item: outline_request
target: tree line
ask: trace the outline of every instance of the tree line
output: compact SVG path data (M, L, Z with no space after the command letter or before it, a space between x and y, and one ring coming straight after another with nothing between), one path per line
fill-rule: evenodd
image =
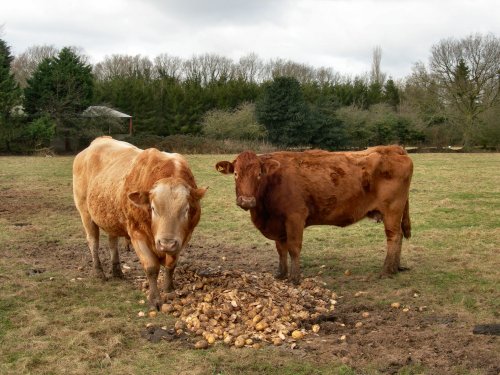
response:
M457 144L469 149L476 146L499 149L500 143L500 39L492 34L474 34L461 39L445 39L432 46L428 63L417 62L409 76L396 82L381 69L382 53L380 47L374 48L371 71L363 75L352 77L335 72L332 68L318 68L284 59L264 61L252 52L236 61L214 54L202 54L186 59L164 54L151 59L143 56L111 55L93 66L80 48L68 47L59 50L51 46L34 46L14 57L7 42L0 38L0 152L27 152L49 146L55 138L66 140L66 150L73 150L70 140L83 139L83 143L112 129L116 133L126 133L126 126L115 119L90 120L81 115L89 105L105 105L134 116L134 134L164 137L176 135L245 141L267 141L279 147L317 147L332 150L355 149L380 144L398 143L407 146L445 147Z

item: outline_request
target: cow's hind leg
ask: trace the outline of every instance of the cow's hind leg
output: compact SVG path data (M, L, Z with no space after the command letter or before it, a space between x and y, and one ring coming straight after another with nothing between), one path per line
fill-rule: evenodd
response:
M99 227L94 223L89 215L85 213L81 213L82 221L86 234L87 243L91 253L93 262L94 273L96 277L106 281L106 277L105 275L100 261L98 252L99 248Z
M109 245L110 255L112 263L112 273L113 277L118 278L123 278L123 274L121 269L118 248L118 237L109 235L108 241Z
M385 276L397 273L400 268L400 260L403 234L402 233L401 224L402 212L391 212L384 215L384 224L387 243L387 252L383 268L382 276Z
M276 247L279 257L279 263L277 272L275 275L276 278L281 280L286 278L288 274L288 251L285 242L277 241L275 241L276 245Z
M294 215L287 218L286 225L287 238L286 245L291 258L291 265L290 274L289 278L292 283L298 285L300 282L301 275L300 260L300 255L302 244L303 236L304 224L303 216L299 215Z

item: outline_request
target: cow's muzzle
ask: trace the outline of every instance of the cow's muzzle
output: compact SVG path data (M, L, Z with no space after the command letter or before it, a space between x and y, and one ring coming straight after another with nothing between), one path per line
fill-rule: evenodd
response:
M159 252L166 253L177 253L180 249L180 242L176 239L160 239L156 241L156 247Z
M255 197L252 197L238 196L236 202L237 205L242 208L246 210L253 208L255 208L256 204L256 200Z

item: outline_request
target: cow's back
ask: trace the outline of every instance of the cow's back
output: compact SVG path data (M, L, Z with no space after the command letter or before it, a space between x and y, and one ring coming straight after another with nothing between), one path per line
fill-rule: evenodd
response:
M162 152L153 148L142 150L128 143L115 140L110 137L99 137L91 143L89 147L76 156L73 165L73 187L75 203L80 212L87 211L98 226L111 234L119 236L126 236L131 223L137 227L141 223L146 229L150 221L149 214L129 201L127 194L138 191L149 191L153 186L155 182L168 177L178 177L184 181L190 186L196 188L195 181L187 162L180 154Z
M76 156L73 165L73 191L76 206L80 212L86 211L97 225L110 233L122 236L126 234L122 224L124 220L121 208L122 200L123 182L134 160L142 151L134 146L124 142L114 140L110 137L99 137L90 144L91 145Z
M119 178L125 174L129 168L132 160L142 151L138 148L125 142L117 141L109 137L99 137L92 142L88 147L76 156L73 165L73 175L78 181L90 183L99 177L104 179L109 178L114 179Z
M400 146L378 146L355 152L330 152L319 150L313 150L302 152L278 152L260 156L264 158L271 158L280 162L280 169L276 176L269 179L271 186L267 191L267 197L263 197L270 212L276 212L286 216L294 212L306 215L305 225L326 224L345 226L353 223L364 217L367 211L377 209L380 200L395 194L407 195L413 168L411 160Z

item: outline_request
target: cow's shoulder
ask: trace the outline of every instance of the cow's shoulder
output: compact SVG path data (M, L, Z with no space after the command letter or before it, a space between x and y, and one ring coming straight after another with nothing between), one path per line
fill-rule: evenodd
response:
M194 177L190 169L187 161L182 155L175 153L169 153L160 151L154 148L150 148L142 151L135 157L125 179L125 187L127 191L139 190L148 191L158 181L165 178L174 177L179 178L186 182L190 187L196 187Z
M268 209L275 213L286 212L292 209L296 209L303 204L303 197L308 188L307 185L311 183L308 178L309 169L308 165L308 156L302 152L281 151L259 156L261 163L278 163L278 168L273 169L273 172L265 177L266 181L266 191L262 193Z
M121 141L116 140L111 137L107 136L103 136L95 139L91 142L89 146L78 154L77 158L81 159L88 158L97 158L113 160L118 156L125 155L132 155L137 153L141 150L129 143Z
M100 152L105 151L110 152L128 152L132 150L138 151L139 149L135 146L129 143L122 141L116 140L109 136L102 136L98 137L92 141L87 149L91 152Z

